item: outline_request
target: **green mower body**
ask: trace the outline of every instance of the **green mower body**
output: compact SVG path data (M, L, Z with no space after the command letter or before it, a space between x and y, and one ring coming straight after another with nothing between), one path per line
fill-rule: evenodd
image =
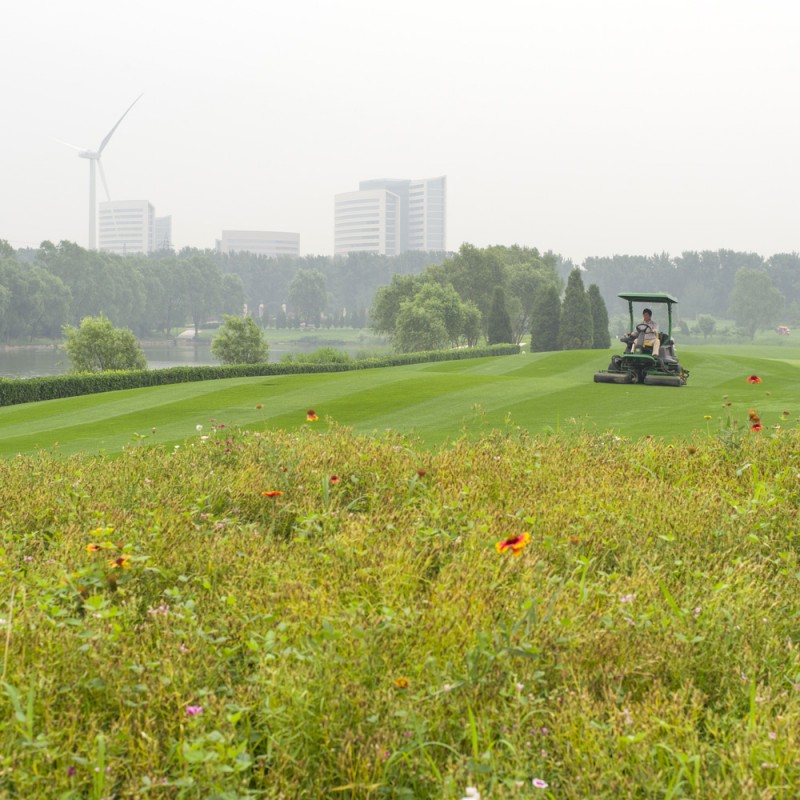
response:
M678 302L674 297L663 293L622 293L618 296L628 302L631 334L620 337L620 341L626 344L626 350L620 355L613 355L607 369L594 373L594 383L611 383L682 386L687 383L689 372L680 363L676 354L672 334L672 306ZM634 303L641 303L645 305L665 305L667 310L667 330L659 334L659 355L653 355L652 349L644 345L645 324L634 325Z

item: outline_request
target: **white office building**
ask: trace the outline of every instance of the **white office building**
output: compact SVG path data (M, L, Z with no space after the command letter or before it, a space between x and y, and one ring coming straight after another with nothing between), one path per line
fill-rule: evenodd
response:
M155 211L153 205L146 200L100 202L98 210L98 240L99 250L123 255L137 253L149 253L155 249Z
M343 255L352 252L370 252L385 255L397 255L408 250L442 251L446 250L446 177L416 180L394 179L377 179L360 182L358 191L335 195L335 220L334 255Z
M385 255L397 255L402 251L401 232L402 228L401 199L398 195L388 190L381 188L338 194L335 199L335 240L334 255L342 255L352 252L367 252Z
M218 252L227 253L249 252L270 257L286 256L293 257L300 257L300 233L271 231L223 230L221 239L216 242Z

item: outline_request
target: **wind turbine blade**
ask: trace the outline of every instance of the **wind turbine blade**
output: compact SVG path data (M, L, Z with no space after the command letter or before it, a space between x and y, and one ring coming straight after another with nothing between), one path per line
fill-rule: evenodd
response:
M102 153L104 148L115 131L125 117L143 95L143 93L136 98L104 138L101 142L97 150L98 154Z
M54 141L71 148L76 150L80 152L84 152L88 149L84 147L80 147L54 137L49 137Z
M99 159L97 159L97 163L103 185L105 191L106 197L109 203L111 202L110 192L109 191L108 186L102 165L102 161Z

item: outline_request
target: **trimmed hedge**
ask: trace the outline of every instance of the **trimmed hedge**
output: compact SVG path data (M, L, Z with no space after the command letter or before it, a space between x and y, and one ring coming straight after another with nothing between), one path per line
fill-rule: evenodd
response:
M292 362L214 366L183 366L155 370L111 371L96 373L74 373L56 376L19 379L0 379L0 406L4 406L135 388L238 377L254 377L278 375L335 372L472 358L519 354L519 345L502 344L478 348L470 348L402 354L353 360L348 363L314 363Z

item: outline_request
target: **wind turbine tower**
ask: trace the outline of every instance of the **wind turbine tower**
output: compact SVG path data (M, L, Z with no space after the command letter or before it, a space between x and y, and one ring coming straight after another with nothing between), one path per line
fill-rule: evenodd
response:
M111 200L101 161L101 154L119 125L142 96L142 93L133 102L102 140L96 150L74 148L79 150L78 154L80 158L88 159L90 164L89 205L89 229L88 246L89 250L95 250L97 245L96 227L97 223L96 188L96 171L99 170L107 198Z

